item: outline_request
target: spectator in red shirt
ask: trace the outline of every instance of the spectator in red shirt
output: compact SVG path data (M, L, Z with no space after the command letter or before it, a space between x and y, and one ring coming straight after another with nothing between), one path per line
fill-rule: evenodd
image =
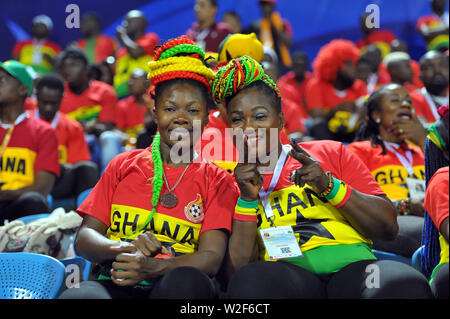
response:
M99 174L97 165L91 161L89 150L84 134L84 130L80 123L67 117L67 116L59 111L60 104L64 93L64 81L60 76L50 73L41 78L36 87L37 104L38 108L33 111L31 116L38 118L50 124L57 134L60 166L61 175L56 181L51 194L56 199L75 197L85 190L93 187L98 180ZM67 207L67 209L74 209L77 207Z
M28 112L24 111L23 106L27 95L31 89L33 80L26 66L17 61L11 60L0 64L0 138L1 142L0 151L0 226L6 220L11 220L31 214L48 213L49 209L46 198L51 191L59 173L57 137L50 125L29 116Z
M230 34L234 33L230 26L221 22L216 22L216 16L218 8L216 0L196 0L195 2L194 9L197 22L193 23L190 29L186 33L189 38L193 40L203 49L207 52L218 52L220 43Z
M404 52L394 52L387 55L383 60L383 65L387 70L390 76L392 82L403 86L410 92L417 90L418 88L412 83L413 79L413 71L411 67L411 60L409 54Z
M362 99L366 94L366 84L361 80L356 78L356 65L360 55L358 48L351 41L340 39L334 40L322 47L313 63L314 76L309 82L306 87L306 102L309 114L312 119L309 135L318 139L331 139L346 142L352 141L354 133L360 114L358 105L362 104Z
M431 123L437 121L440 117L437 111L439 107L449 104L449 96L448 92L449 88L449 58L446 54L436 51L429 51L421 58L420 63L421 72L420 77L424 84L425 85L421 89L411 93L411 97L413 98L413 104L418 115L423 118L426 122Z
M77 42L77 46L83 50L86 54L90 63L100 63L104 61L109 56L113 56L118 46L114 38L101 34L100 18L94 13L86 13L81 20L80 31L84 38Z
M445 10L447 2L446 0L431 0L431 7L433 11L433 14L425 16L420 17L417 22L416 28L423 38L427 45L427 50L438 50L443 51L448 50L449 46L449 12Z
M252 23L248 29L247 33L256 33L263 45L272 48L276 53L279 58L280 70L284 68L290 68L292 65L292 60L289 50L292 44L293 31L290 22L286 19L281 17L280 13L275 11L276 4L276 0L258 0L262 14L262 18Z
M382 64L382 54L380 49L375 45L372 44L367 46L365 52L361 56L358 62L356 69L356 77L366 82L367 88L367 93L370 94L375 91L378 86L385 84L390 83L390 78L389 74Z
M89 71L87 58L83 51L77 48L69 48L63 52L60 62L62 75L66 82L65 94L61 103L60 111L68 115L68 117L79 121L84 127L86 133L91 136L86 137L91 148L96 144L101 147L101 158L92 158L102 170L106 166L113 157L122 151L121 143L117 134L111 130L115 129L117 97L113 88L109 85L105 83L89 79L88 73Z
M133 70L137 68L146 69L148 64L153 58L155 48L159 43L159 38L157 34L152 32L146 33L147 20L143 12L137 10L133 10L128 12L124 21L117 29L117 36L123 47L119 49L116 55L116 71L114 79L114 87L119 98L129 95L127 82Z
M283 111L287 103L292 103L295 110L295 117L299 118L303 122L308 119L308 115L305 103L306 86L312 77L312 74L308 70L308 58L306 53L300 51L293 54L293 61L292 70L287 73L278 79L277 84L282 96ZM306 133L306 129L305 131L302 133Z
M238 14L234 11L227 11L222 15L222 19L224 23L228 24L231 28L234 34L235 33L242 33L243 28L242 27L242 23L240 18Z
M412 84L419 88L423 88L423 84L419 77L420 73L420 63L415 60L411 58L410 61L410 65L413 72L413 75ZM408 53L408 47L405 41L399 40L400 39L396 39L391 42L390 49L391 47L391 52L403 52Z
M128 82L130 96L119 101L117 105L117 128L126 133L128 137L127 146L133 148L136 144L136 140L140 132L144 129L145 117L148 112L150 112L154 105L153 101L147 93L150 86L150 82L147 78L147 72L141 69L135 69L133 72Z
M357 41L357 45L363 53L367 46L371 44L376 45L381 51L383 57L390 53L390 44L396 37L391 31L379 29L372 27L368 24L368 20L371 18L369 13L365 13L361 15L360 22L361 30L363 34L363 37Z
M53 69L54 57L61 52L61 47L48 39L53 27L53 23L49 16L43 15L38 15L32 19L32 38L27 40L17 42L14 47L12 53L11 58L24 64L32 66L35 72L42 74L48 73Z

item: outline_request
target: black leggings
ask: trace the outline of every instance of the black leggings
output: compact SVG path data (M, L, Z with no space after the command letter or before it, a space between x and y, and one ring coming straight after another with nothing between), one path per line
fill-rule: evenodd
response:
M391 299L395 298L410 299L428 299L433 297L430 287L425 277L415 269L405 264L393 261L384 260L378 261L368 260L351 263L334 274L327 276L319 276L297 266L284 262L272 262L260 261L252 263L240 269L230 280L227 292L227 298L234 299L279 299L283 298L300 299L337 299L342 298L347 299L374 298Z
M437 299L448 299L449 297L449 264L447 263L443 265L437 270L437 271L433 279L431 286L432 290L434 294Z
M212 279L198 269L191 267L181 267L173 270L161 277L152 288L143 286L127 287L118 286L110 280L88 281L81 282L79 288L71 288L66 290L60 295L59 299L152 299L212 299L218 298L218 289Z
M49 213L49 209L46 198L42 194L35 192L27 192L19 196L16 200L10 201L0 201L0 226L3 225L5 220L11 221L18 218L34 214Z

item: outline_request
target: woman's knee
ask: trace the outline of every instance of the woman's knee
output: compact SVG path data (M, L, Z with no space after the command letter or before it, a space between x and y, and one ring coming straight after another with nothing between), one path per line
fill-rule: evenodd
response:
M447 263L441 266L436 272L432 281L431 286L435 298L440 299L448 299L449 297L449 264Z
M297 266L283 262L273 262L259 261L247 265L239 270L231 279L228 285L227 294L227 298L236 299L255 298L259 299L268 298L325 298L325 290L323 284L317 276L310 272Z
M187 298L198 299L211 299L217 297L217 292L212 280L204 273L196 268L192 267L180 267L175 269L174 269L163 276L156 284L151 293L150 298L161 299L183 299Z
M345 267L333 276L328 285L328 289L330 298L373 299L427 299L432 297L431 290L427 280L425 276L412 267L396 261L385 260L369 261L356 262Z

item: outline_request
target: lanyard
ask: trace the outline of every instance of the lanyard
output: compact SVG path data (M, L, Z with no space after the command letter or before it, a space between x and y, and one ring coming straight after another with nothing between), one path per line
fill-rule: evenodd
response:
M0 161L2 158L3 154L7 147L13 131L14 129L14 124L8 128L8 129L5 135L2 143L0 147Z
M414 175L413 164L412 152L409 150L405 150L406 158L396 150L396 144L388 142L384 142L385 146L388 150L392 152L396 155L398 159L408 172L409 177L410 176Z
M55 115L51 123L52 128L55 129L56 129L57 126L59 121L59 110ZM36 109L35 112L35 117L36 119L40 119L40 117L38 109Z
M16 118L15 122L11 125L6 126L6 124L4 124L0 121L1 126L6 129L7 127L7 131L0 147L0 161L8 145L13 131L15 126L19 124L29 116L28 111L25 111L25 112L21 114Z
M259 195L264 208L266 219L270 221L273 226L273 220L274 214L271 206L269 202L269 196L277 184L279 179L286 159L288 155L288 153L291 149L290 145L282 145L282 151L278 160L276 164L273 176L271 181L267 190L265 190L262 186L259 192Z
M429 93L428 92L424 86L421 90L422 95L424 96L427 101L429 105L430 110L431 110L436 121L439 120L440 117L437 111L436 106Z

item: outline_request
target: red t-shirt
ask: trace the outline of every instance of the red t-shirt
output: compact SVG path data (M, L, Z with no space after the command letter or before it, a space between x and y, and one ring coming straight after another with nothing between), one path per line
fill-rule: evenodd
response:
M88 121L96 118L100 122L109 122L116 123L116 112L117 96L112 86L100 81L91 80L90 85L80 96L71 91L66 83L65 93L60 106L60 111L66 114L70 118L79 121Z
M411 91L410 94L412 99L413 105L417 115L426 119L428 123L433 123L440 118L439 113L438 115L437 110L441 105L435 105L435 101L429 101L433 103L432 106L425 96L421 92L421 90ZM432 112L434 108L435 112ZM447 90L448 92L448 87Z
M403 165L395 153L386 148L386 155L383 155L381 146L373 147L370 141L360 141L349 144L347 147L359 157L369 170L376 181L389 198L395 200L408 198L408 190L406 182L406 178L410 177L422 180L425 180L424 155L421 149L416 146L408 145L407 149L411 151L412 159L412 166L414 174L410 176L407 170ZM403 147L397 150L403 157L407 158L406 151Z
M100 34L95 39L94 45L91 47L88 45L89 41L85 39L82 39L77 42L77 46L86 52L91 63L99 63L105 60L109 56L113 55L116 50L117 50L118 46L116 41L111 37L106 35Z
M316 160L319 162L324 172L330 171L334 177L343 181L359 192L372 195L385 195L371 175L369 171L362 161L352 152L348 150L346 146L339 142L328 140L319 140L299 143L300 146ZM297 168L303 165L289 155L284 167L282 173L274 191L293 185L289 180L291 172ZM274 174L265 174L263 188L267 189Z
M354 102L359 98L367 94L366 85L364 81L356 79L352 87L347 89L344 96L338 96L337 92L332 83L320 80L314 76L309 82L306 87L306 104L308 109L315 109L320 108L329 110L344 102L349 101Z
M381 51L383 57L390 52L390 43L397 38L391 31L387 30L375 30L366 37L364 37L358 40L357 43L358 48L362 49L371 44L376 45Z
M51 41L46 40L39 44L32 39L27 40L18 42L14 45L11 56L17 57L19 62L26 65L31 65L36 72L40 73L45 74L52 71L52 66L49 61L48 61L42 57L39 61L33 61L33 56L36 49L41 54L47 54L52 57L56 56L56 55L62 51L61 47L57 44Z
M1 159L0 176L0 182L5 184L0 188L3 190L13 190L25 187L31 185L35 182L34 177L38 171L47 171L59 177L60 169L58 158L58 146L56 134L50 125L40 120L33 118L28 114L23 120L15 125L6 148L5 148ZM8 130L0 125L0 140L3 141Z
M134 96L130 96L121 100L117 104L117 119L116 124L118 128L124 131L131 130L137 131L141 130L144 126L144 119L145 115L148 110L147 106L143 106L138 104Z
M277 85L280 91L282 97L283 111L285 112L286 124L286 128L288 132L299 131L305 132L305 128L303 124L291 125L291 122L297 123L304 119L309 118L305 104L305 99L306 87L312 76L311 72L306 72L304 80L300 83L296 81L294 72L290 71L284 75L277 81ZM292 113L291 109L296 110Z
M80 123L67 117L64 113L58 112L54 119L48 123L53 126L56 125L56 132L58 141L59 161L62 164L70 163L71 164L83 161L90 161L91 159L89 148L85 139L84 129ZM30 112L31 117L36 117L38 113L34 110ZM43 121L46 121L41 117L39 118Z
M447 166L439 169L435 173L430 180L427 187L426 192L424 203L424 206L434 223L438 230L440 228L441 224L445 219L449 217L449 167Z
M209 32L204 30L203 32L199 30L199 25L196 21L192 26L186 33L187 36L194 41L198 42L204 48L205 52L217 52L220 44L228 35L233 33L232 29L225 23L220 22L216 22L209 28Z
M141 228L145 223L152 208L152 185L149 180L153 177L153 164L151 160L151 148L123 152L115 157L107 167L101 178L87 198L77 210L81 216L90 215L98 219L108 227L106 236L113 240L123 240L127 238L133 238L143 231L151 231L159 241L167 245L171 245L177 253L192 253L197 251L199 238L203 232L216 229L223 229L230 232L234 210L239 195L232 176L210 163L203 161L199 163L192 163L186 171L180 182L173 192L178 198L178 204L172 208L167 208L158 203L156 211L149 225L140 232L133 233ZM164 164L164 172L169 185L173 187L184 171L185 167L171 167ZM163 183L161 195L168 191Z

